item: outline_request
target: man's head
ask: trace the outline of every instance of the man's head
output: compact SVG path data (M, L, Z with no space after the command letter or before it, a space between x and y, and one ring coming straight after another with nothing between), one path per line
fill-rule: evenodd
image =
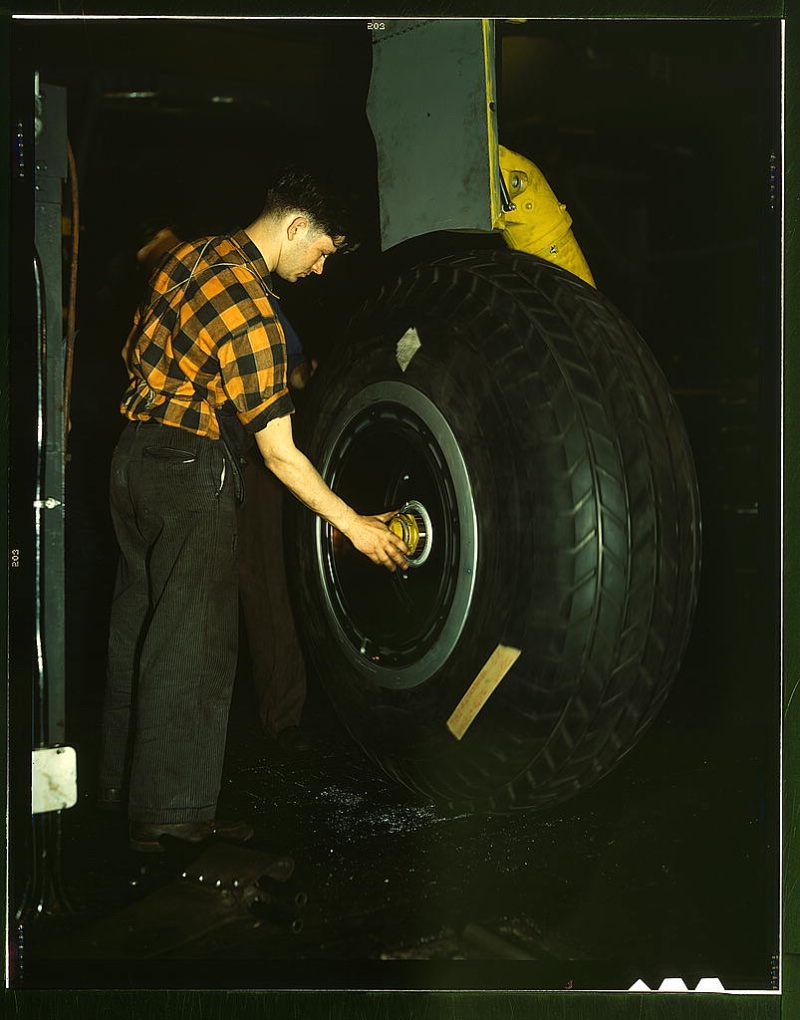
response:
M310 173L295 167L288 167L282 171L268 188L263 209L255 225L259 237L254 236L272 271L290 283L313 273L321 274L327 258L338 251L346 250L348 229L344 210L339 201Z

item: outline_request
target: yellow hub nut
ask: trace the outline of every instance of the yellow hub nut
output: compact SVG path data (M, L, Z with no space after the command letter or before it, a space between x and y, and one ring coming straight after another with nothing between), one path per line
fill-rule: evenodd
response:
M409 554L412 555L416 552L420 537L419 526L415 517L411 514L400 512L392 518L389 523L390 530L398 537L404 541L409 550Z
M388 522L389 529L397 536L403 540L408 548L407 561L409 566L417 567L423 564L427 559L431 551L432 529L430 518L428 512L422 504L415 500L410 500Z

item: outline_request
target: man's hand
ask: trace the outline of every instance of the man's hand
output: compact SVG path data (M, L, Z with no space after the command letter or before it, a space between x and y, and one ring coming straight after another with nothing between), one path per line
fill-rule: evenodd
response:
M398 568L405 570L408 566L407 556L409 551L405 543L386 527L386 522L395 514L394 510L383 514L372 516L364 516L356 515L353 521L343 532L357 550L365 555L374 562L393 572Z
M305 359L294 367L288 377L288 385L290 390L297 391L303 390L307 386L317 369L318 365L318 359L313 359L309 360Z

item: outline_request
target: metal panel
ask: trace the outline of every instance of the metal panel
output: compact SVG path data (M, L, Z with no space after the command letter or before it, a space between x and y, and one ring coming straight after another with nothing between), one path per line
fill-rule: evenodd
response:
M368 114L377 146L382 245L384 249L428 231L451 229L491 230L499 209L496 117L494 107L493 29L490 22L477 19L430 21L399 20L374 23L386 28L373 28L373 69L368 102Z

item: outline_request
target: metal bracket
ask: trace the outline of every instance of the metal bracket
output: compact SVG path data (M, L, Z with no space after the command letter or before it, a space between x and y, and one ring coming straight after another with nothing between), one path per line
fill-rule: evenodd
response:
M503 212L507 212L516 210L517 206L511 199L505 180L503 176L502 169L499 169L499 183L501 198L501 204Z

